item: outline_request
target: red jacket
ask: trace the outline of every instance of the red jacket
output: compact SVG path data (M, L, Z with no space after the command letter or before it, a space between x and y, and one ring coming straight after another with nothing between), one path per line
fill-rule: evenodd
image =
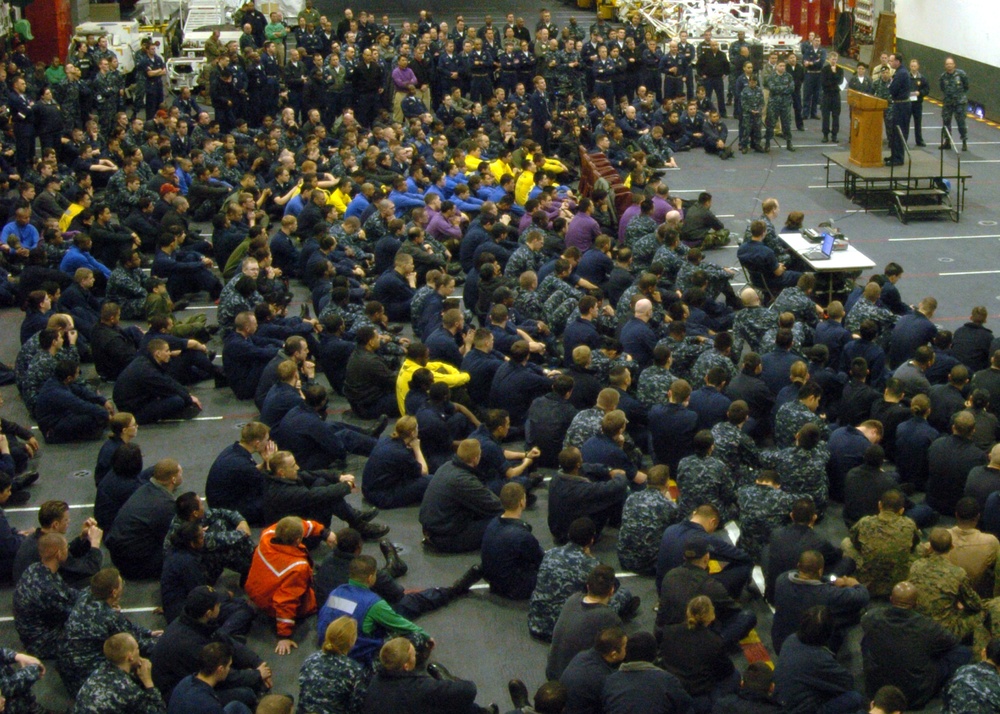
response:
M287 638L292 635L296 619L316 613L317 605L312 585L313 564L307 550L304 545L293 546L274 543L275 528L271 526L263 532L254 556L244 590L255 605L276 619L278 638ZM316 521L304 520L305 537L320 535L325 527Z

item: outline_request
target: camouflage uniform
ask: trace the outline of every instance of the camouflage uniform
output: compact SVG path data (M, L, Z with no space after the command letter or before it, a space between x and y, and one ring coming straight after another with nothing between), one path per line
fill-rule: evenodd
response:
M570 287L566 290L555 290L544 303L544 313L546 317L545 321L554 335L561 335L567 324L573 311L578 309L578 301L584 296L583 292Z
M6 701L5 714L36 714L39 710L31 689L36 682L42 677L42 669L37 665L31 665L15 670L15 658L18 653L14 649L0 648L0 690Z
M573 542L563 546L558 546L546 552L538 572L535 589L530 598L528 617L529 632L540 639L549 640L563 606L571 594L584 591L587 577L594 568L602 563ZM610 607L619 614L627 610L633 596L626 588L618 588L609 603Z
M793 446L797 432L808 423L814 423L820 428L822 441L828 440L830 435L828 426L823 418L810 410L797 399L779 406L775 419L775 443L777 447L782 448Z
M750 351L761 354L765 345L764 336L770 330L777 327L778 319L777 313L761 306L749 307L735 313L731 332L733 339L732 353L737 355L742 354L744 345L748 346Z
M655 573L660 542L665 529L680 519L680 515L677 504L656 489L648 488L630 494L624 504L617 542L617 553L622 567L639 574L650 575Z
M951 563L946 556L930 553L925 557L914 560L910 566L908 580L917 588L918 594L916 610L939 623L951 633L963 640L972 637L975 652L980 652L990 638L984 624L984 604L972 586L964 569Z
M713 349L711 342L707 341L702 342L695 337L686 337L682 342L678 342L667 336L658 342L656 346L665 345L671 350L672 358L672 364L671 369L675 376L691 382L691 371L700 355L705 351Z
M593 407L579 412L575 415L567 431L564 441L564 448L572 447L581 448L588 439L600 433L601 429L601 423L605 414L603 410L597 407Z
M263 296L256 290L248 297L242 296L235 288L236 283L243 274L242 272L237 272L224 287L220 295L217 313L217 321L222 330L223 336L233 331L235 318L241 312L247 311L252 312L256 306L264 301Z
M579 51L565 49L556 54L562 71L558 91L563 96L571 94L578 100L582 98L583 90L582 60ZM570 63L579 63L577 68L570 67Z
M525 245L521 245L512 253L505 266L504 273L505 277L512 277L516 279L522 273L529 270L536 271L539 269L543 255L540 251L534 251Z
M415 333L419 338L418 323L422 313L424 305L434 291L433 287L425 284L416 290L411 301L411 326ZM319 317L321 319L328 314L335 312L339 314L339 309L331 302L324 308Z
M754 472L761 467L760 451L750 436L745 433L738 427L728 422L724 421L713 426L711 430L715 443L713 451L713 456L723 461L730 469L737 487L746 486L754 482Z
M121 318L129 320L144 320L146 316L145 304L148 293L144 285L145 277L140 267L130 270L118 265L112 272L108 279L106 290L106 297L108 301L118 304L121 310Z
M514 308L523 319L532 319L538 321L544 321L545 317L544 308L539 298L537 291L529 291L519 287L515 289Z
M870 302L862 296L855 304L847 314L844 321L844 327L854 334L858 332L862 321L868 319L874 320L879 329L880 334L879 343L883 341L896 322L897 316L887 309Z
M633 252L633 256L634 266L644 269L652 264L653 259L660 244L654 231L640 236L631 241L629 246Z
M145 688L132 676L108 661L103 661L89 676L77 695L73 714L164 714L166 706L160 693L156 687Z
M678 506L682 517L687 517L700 505L710 503L716 507L720 514L720 519L723 523L736 518L738 514L736 492L732 474L724 462L713 456L701 457L694 454L683 458L679 463L675 479L680 492Z
M677 379L669 369L654 364L647 367L640 373L636 394L636 398L647 407L651 407L657 404L667 404L669 400L667 393L672 383Z
M795 322L791 328L792 336L792 342L791 351L801 355L803 349L803 345L807 340L805 325L799 322ZM775 325L767 330L764 334L762 347L767 351L771 351L774 348L778 327L776 322Z
M348 656L322 652L316 652L306 658L299 673L300 699L298 706L301 711L317 714L361 714L367 687L366 672L363 666Z
M58 573L52 573L41 561L31 564L24 572L18 581L14 591L13 603L15 628L28 653L44 659L50 659L56 656L63 636L63 627L73 607L82 595L82 591L71 588Z
M638 239L649 234L655 234L658 226L654 219L650 216L640 214L633 217L627 225L624 236L625 243L630 249Z
M660 245L657 249L653 257L651 266L663 266L663 278L671 283L675 282L677 276L681 268L686 261L674 250L665 245Z
M36 401L42 387L47 380L55 374L55 370L59 362L59 357L52 355L47 351L41 349L29 366L24 388L21 392L22 400L29 411L33 412Z
M93 81L93 86L95 105L102 130L105 134L109 133L115 122L115 118L119 108L120 92L124 86L124 82L121 73L117 71L110 71L105 74L98 74Z
M691 387L698 388L705 383L705 378L710 369L716 367L720 367L725 371L727 384L736 376L736 368L732 360L727 356L720 353L713 348L700 354L691 370L691 375L693 382Z
M737 495L741 533L738 546L748 553L756 562L760 562L763 549L768 544L771 532L788 523L793 504L800 496L766 485L750 484L739 489Z
M956 121L962 141L967 141L966 113L968 105L967 94L969 83L966 73L960 69L956 69L952 74L945 72L941 74L939 84L943 95L942 110L942 123L950 132L952 116Z
M102 601L95 600L88 589L77 602L67 621L63 643L57 662L59 673L69 695L74 697L87 678L103 660L103 644L109 636L126 631L135 638L143 656L148 656L154 642L151 631L131 622L124 614Z
M536 290L536 293L539 301L544 304L548 301L552 294L558 292L564 295L565 299L574 300L579 300L579 291L567 282L552 273L547 276L541 282Z
M64 126L67 131L73 128L82 128L81 103L81 92L85 88L81 81L68 81L54 86L58 93L57 99L63 111L64 121Z
M200 524L207 529L205 533L204 546L198 554L207 575L209 583L215 583L226 567L244 576L248 574L255 547L252 537L236 529L236 526L246 519L237 511L205 507ZM172 521L164 541L165 554L170 547L170 538L186 524L176 515Z
M375 211L365 222L362 228L364 230L367 240L373 244L384 236L389 235L389 231L387 223L378 211Z
M780 76L776 73L767 80L769 95L766 112L766 131L765 138L767 147L774 135L775 122L780 119L789 147L791 143L791 134L787 127L792 127L792 94L794 90L794 79L788 72Z
M39 341L39 332L29 338L21 347L15 362L15 377L18 389L23 394L27 386L29 369L36 360L37 355L42 352ZM80 355L76 346L65 343L57 355L57 359L80 362Z
M993 664L984 661L959 667L948 684L943 696L945 706L943 711L947 714L992 714L1000 710L1000 675Z
M803 323L814 328L818 321L816 309L816 302L807 294L795 285L783 289L776 299L773 306L774 311L778 313L789 312L794 315L797 323Z
M781 476L783 490L806 495L812 498L819 513L824 512L828 497L828 479L825 467L831 454L825 444L818 444L813 450L807 450L796 446L782 449L761 452L761 467L778 471Z
M683 293L693 286L692 279L694 273L700 271L705 273L708 279L706 286L708 301L714 301L725 289L730 280L730 275L720 266L712 262L704 261L697 265L688 261L684 261L677 274L675 282L675 288Z
M914 548L920 541L920 531L910 518L891 512L881 512L876 515L863 517L850 530L850 536L843 542L844 554L857 562L856 578L867 587L872 597L887 597L896 583L908 579Z
M758 86L753 88L748 85L741 91L739 100L741 109L740 120L739 144L742 151L751 147L755 150L761 150L761 131L764 106L764 99L763 90Z

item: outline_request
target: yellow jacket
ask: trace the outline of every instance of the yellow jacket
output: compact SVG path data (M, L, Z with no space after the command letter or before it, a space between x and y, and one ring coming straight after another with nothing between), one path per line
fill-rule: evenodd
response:
M500 158L490 162L490 170L498 183L506 173L516 178L519 173L510 164L503 162Z
M75 217L84 210L82 205L77 203L70 203L70 204L60 219L58 225L60 231L65 232L69 230L69 227Z
M534 171L524 170L517 179L515 186L515 203L521 206L525 204L531 191L534 187Z
M341 191L340 187L331 192L327 200L328 205L333 205L336 209L339 215L343 216L347 209L347 205L351 199L350 196Z
M411 359L405 359L397 376L396 389L397 398L400 414L405 415L405 399L409 391L409 384L414 372L423 367L434 373L434 381L446 384L451 388L461 386L469 382L471 377L468 373L462 372L448 363L431 361L425 365L421 365Z

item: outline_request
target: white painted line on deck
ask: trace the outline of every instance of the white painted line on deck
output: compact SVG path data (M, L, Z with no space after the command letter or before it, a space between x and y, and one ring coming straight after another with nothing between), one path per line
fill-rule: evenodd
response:
M1000 238L1000 234L989 234L985 235L971 235L949 236L916 237L908 238L890 238L887 242L919 242L941 240L983 239Z
M950 272L944 272L939 274L939 276L962 276L975 275L996 274L1000 274L1000 270L985 270L983 271L972 271Z
M120 612L131 613L138 613L151 612L155 611L158 607L148 606L143 607L127 608L121 608ZM15 621L13 616L2 616L0 619L0 623L6 623Z
M875 212L887 212L891 210L888 208L872 208L866 210L870 213ZM866 211L865 209L849 209L844 212L851 214L858 213L865 213Z
M968 141L967 144L972 145L995 145L1000 144L1000 141Z
M801 167L819 167L826 166L826 163L800 163L798 164L777 164L775 168Z
M964 160L963 163L1000 163L1000 159L993 159L991 160Z
M717 214L716 217L719 218L731 218L735 217L735 214Z
M5 513L14 513L29 512L33 513L38 511L38 506L31 506L27 507L4 508ZM94 503L87 504L69 505L68 508L73 509L93 509Z
M193 306L189 305L185 310L207 310L218 309L218 305L197 306Z
M832 148L838 146L837 144L832 144L830 143L824 144L815 144L811 145L807 144L795 144L794 147L797 148L819 148L828 147Z
M165 419L160 421L161 424L168 423L172 424L177 423L185 423L191 421L216 421L223 420L224 416L207 416L203 417L194 417L191 419ZM155 426L155 424L151 424L147 426Z
M808 188L811 189L820 189L835 188L835 185L832 185L828 186L824 184L825 185L809 185Z
M670 189L674 193L697 193L706 192L706 189Z

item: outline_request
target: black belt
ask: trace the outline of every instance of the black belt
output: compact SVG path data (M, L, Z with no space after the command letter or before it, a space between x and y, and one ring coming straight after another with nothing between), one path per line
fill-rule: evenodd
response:
M903 104L908 103L913 100L907 99L905 100L893 100L892 103L897 104Z
M613 82L610 80L595 80L595 84L603 84L608 83L606 84L610 84Z

